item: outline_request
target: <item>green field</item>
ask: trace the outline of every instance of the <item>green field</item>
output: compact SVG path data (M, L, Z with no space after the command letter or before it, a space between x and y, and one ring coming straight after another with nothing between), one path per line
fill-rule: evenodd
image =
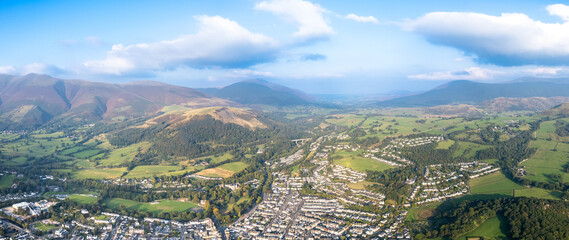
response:
M144 152L151 144L147 142L141 142L139 143L133 144L129 146L112 150L108 157L99 161L100 165L105 166L115 166L133 160L136 155L137 155L139 151Z
M337 125L352 127L350 126L356 126L363 122L365 120L365 116L360 115L348 114L336 114L338 115L334 115L330 118L326 119L326 122Z
M473 158L478 150L481 150L490 148L493 146L479 144L470 142L459 141L458 146L458 148L454 151L453 156L456 157L463 156L466 158Z
M458 238L460 240L466 240L470 237L483 237L483 239L508 239L506 235L507 231L506 221L502 216L497 216L488 219L481 224L475 229L468 233Z
M36 222L34 225L35 228L41 231L46 232L50 231L50 230L58 228L58 226L57 225L45 224L41 222Z
M68 196L68 200L82 204L92 204L96 202L98 198L93 196L80 194L75 194Z
M194 160L202 160L207 158L211 158L211 159L210 163L214 164L217 163L222 162L229 159L234 158L232 157L234 156L229 153L225 153L225 154L218 156L213 155L197 158Z
M371 159L359 156L358 155L362 151L357 151L355 152L339 152L330 156L334 159L333 163L341 166L346 167L359 172L364 172L368 170L377 171L383 171L388 169L393 168L393 166Z
M549 190L538 188L525 188L527 189L523 189L515 190L515 196L518 197L531 197L544 199L561 200L563 195L563 193L558 191Z
M138 166L131 170L129 172L124 178L130 178L128 179L137 178L146 178L156 176L160 176L167 175L172 176L177 175L181 175L189 171L192 171L194 168L189 167L184 170L179 166L149 165L142 165Z
M456 142L450 139L448 139L443 141L442 141L438 143L436 149L448 149Z
M217 167L213 168L205 169L197 173L199 175L210 177L219 177L226 178L231 176L236 173L241 171L250 165L247 164L242 162L230 162L232 163L227 163Z
M529 147L537 149L536 153L530 158L522 163L521 165L525 167L527 171L527 178L531 180L546 182L554 182L550 177L552 175L556 175L560 174L565 182L569 181L569 174L562 172L563 165L569 162L569 144L560 142L548 141L543 139L539 139L535 141L531 141Z
M494 173L477 178L471 179L470 182L471 194L499 195L504 196L513 196L513 190L522 189L525 187L519 185L506 177L503 173L499 172Z
M107 199L103 201L106 206L113 209L119 210L121 205L124 205L127 209L132 211L136 210L158 214L162 212L172 212L176 211L180 212L189 211L193 208L198 208L199 206L192 202L185 202L169 200L160 200L156 202L151 203L147 203L139 202L131 200L118 198L111 199Z
M74 172L73 173L73 178L78 179L115 179L121 177L123 174L128 169L125 167L121 168L111 168L93 169L89 169L81 170Z
M0 177L0 189L3 189L11 187L13 183L15 176L13 175L4 175Z
M247 167L249 166L249 164L242 162L230 162L232 163L227 163L220 166L218 167L227 170L232 171L236 173L241 171Z
M100 153L100 150L92 149L88 150L81 151L73 154L72 155L73 157L80 158L84 159L89 158L96 155Z
M436 212L437 207L438 207L443 203L441 202L437 202L426 205L422 205L413 207L409 210L407 216L406 221L424 221L435 214Z

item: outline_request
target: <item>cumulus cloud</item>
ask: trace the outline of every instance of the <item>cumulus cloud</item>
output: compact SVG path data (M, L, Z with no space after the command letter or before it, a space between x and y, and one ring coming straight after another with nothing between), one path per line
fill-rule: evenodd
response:
M347 19L352 20L358 22L366 23L370 23L379 24L379 22L375 17L371 16L366 16L368 17L363 16L359 16L354 14L349 14L344 17Z
M260 2L255 5L255 9L260 10L267 11L284 18L287 20L292 22L297 25L298 31L294 33L294 36L307 40L325 39L334 34L334 30L327 23L323 15L327 10L316 4L307 1L299 0L268 0Z
M234 21L218 16L200 16L195 18L199 21L200 28L196 34L184 35L176 39L152 43L142 43L125 46L121 44L113 45L111 50L107 54L107 58L103 60L88 61L83 64L86 68L94 72L120 75L146 71L175 69L179 67L187 67L200 68L204 67L237 68L249 67L256 64L274 60L279 44L273 39L262 34L251 32Z
M11 74L9 75L15 74L17 73L16 68L12 66L0 66L0 74Z
M232 71L236 76L245 77L255 76L260 77L274 77L274 74L270 72L264 71L259 71L248 69L236 69Z
M480 81L489 80L493 80L497 76L504 74L503 72L494 70L481 68L477 67L472 67L464 70L458 71L453 71L437 72L421 74L413 75L408 76L409 79L424 80L476 80Z
M517 13L504 13L499 16L493 16L479 13L461 12L435 12L429 13L415 20L410 21L403 25L406 29L422 35L431 43L449 46L462 50L469 54L474 54L481 63L490 63L505 66L528 65L566 65L569 60L569 7L560 3L546 7L550 14L560 17L561 23L546 23L532 19L525 14Z

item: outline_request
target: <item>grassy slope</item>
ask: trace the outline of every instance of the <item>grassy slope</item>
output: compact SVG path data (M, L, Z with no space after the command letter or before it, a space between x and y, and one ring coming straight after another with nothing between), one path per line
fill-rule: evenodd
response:
M106 206L115 209L120 209L120 206L123 205L130 210L137 210L147 212L151 212L157 214L163 212L172 212L176 211L181 212L186 211L190 211L192 208L199 207L198 205L192 202L185 202L169 200L159 200L157 204L139 202L131 200L118 198L111 199L107 199L103 201Z

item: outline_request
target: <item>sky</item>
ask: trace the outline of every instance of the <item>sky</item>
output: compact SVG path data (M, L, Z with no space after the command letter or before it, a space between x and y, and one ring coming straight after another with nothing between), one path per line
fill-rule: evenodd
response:
M140 80L152 80L196 88L225 86L238 81L260 78L315 94L373 94L406 91L422 91L453 80L470 80L484 82L503 82L522 77L569 78L569 4L551 1L498 1L494 0L460 1L411 1L359 0L343 1L321 0L261 0L161 1L149 0L109 1L103 0L59 1L0 0L0 74L23 75L30 73L47 74L55 77L119 83Z

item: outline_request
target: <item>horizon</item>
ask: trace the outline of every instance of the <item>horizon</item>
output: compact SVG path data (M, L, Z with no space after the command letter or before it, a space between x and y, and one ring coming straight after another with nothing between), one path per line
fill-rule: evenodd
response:
M469 80L481 82L504 82L523 77L560 78L569 77L569 33L569 6L556 2L478 1L474 4L462 4L449 1L436 1L432 2L410 1L403 3L364 1L349 2L289 0L245 0L201 3L177 1L162 3L141 0L135 3L103 1L89 2L55 1L6 1L0 4L0 27L8 38L0 39L4 54L0 58L0 74L23 75L30 72L61 78L119 83L140 80L148 80L195 88L221 87L244 80L260 78L312 94L368 95L401 91L425 91L453 80Z

